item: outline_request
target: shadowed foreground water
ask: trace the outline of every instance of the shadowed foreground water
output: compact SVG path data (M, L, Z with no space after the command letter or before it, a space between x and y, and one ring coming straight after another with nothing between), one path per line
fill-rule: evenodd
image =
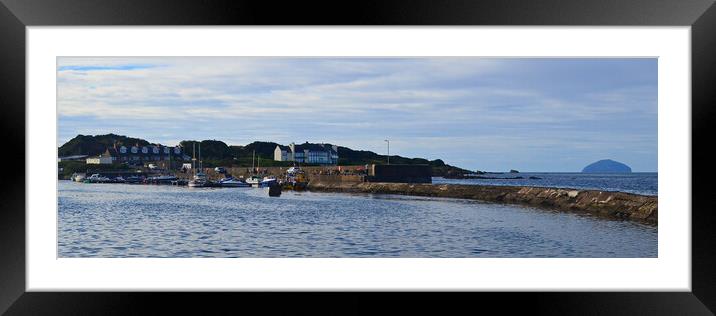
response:
M632 222L608 220L581 215L553 212L517 206L483 203L473 201L387 195L357 195L301 192L284 192L280 198L269 197L264 189L240 188L213 188L193 189L184 187L110 184L89 184L59 181L58 245L60 257L385 257L657 257L657 227Z

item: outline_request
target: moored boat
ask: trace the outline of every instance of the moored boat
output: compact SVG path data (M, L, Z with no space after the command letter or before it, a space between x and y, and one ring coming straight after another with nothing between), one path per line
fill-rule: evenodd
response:
M286 179L282 181L282 185L284 189L299 191L302 191L306 189L308 182L305 175L304 171L297 167L292 167L287 170Z
M166 183L170 183L173 181L177 180L177 177L174 175L158 175L160 176L155 176L146 178L145 182L149 183L160 184Z
M140 183L144 181L144 177L142 176L138 176L134 175L136 176L129 176L124 179L124 182L127 183Z
M96 173L94 174L93 174L89 177L85 178L83 182L86 183L105 183L110 181L110 178L99 175L101 174Z
M275 177L267 176L269 177L264 177L260 183L259 182L259 187L269 187L278 183L276 178Z
M193 157L192 160L192 169L193 169L195 173L192 180L191 180L187 183L188 187L205 187L207 184L207 175L200 171L196 172L195 164L197 158ZM202 169L201 152L201 143L199 143L199 168Z
M246 178L245 182L253 186L258 186L262 180L262 178L258 176L254 175L250 176L251 177Z
M194 178L186 184L190 187L205 187L207 183L207 179L205 174L201 172L199 172L194 175Z
M228 177L230 178L224 178L218 181L218 184L222 187L249 187L252 185L240 180L233 177Z
M85 180L86 176L86 174L84 173L73 173L70 178L73 181L78 182L82 182Z

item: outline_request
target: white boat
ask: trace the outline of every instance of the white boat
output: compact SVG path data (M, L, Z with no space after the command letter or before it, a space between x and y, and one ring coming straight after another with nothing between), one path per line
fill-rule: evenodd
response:
M190 187L202 187L206 186L207 180L206 176L203 172L198 172L191 181L189 181L187 185Z
M207 182L207 178L205 173L201 172L202 171L196 172L196 170L195 165L196 157L192 158L192 169L195 173L193 179L186 184L190 187L202 187L206 186ZM201 155L201 151L200 144L199 145L199 154L200 171L202 168Z
M231 177L232 178L226 178L219 180L218 184L219 183L221 187L249 187L252 185L245 182L235 178Z
M71 180L77 182L81 182L85 179L86 175L85 173L73 173L71 177Z
M188 187L203 187L206 185L206 181L199 179L193 179L187 183Z
M256 175L249 176L251 177L246 178L245 182L251 185L259 185L262 180L262 178Z
M259 186L262 187L269 187L273 185L278 183L276 178L274 177L266 177L260 182Z
M252 175L245 179L245 182L251 185L256 187L260 187L263 179L259 176L255 173L257 173L257 169L261 167L255 167L255 150L253 151L252 160ZM259 158L259 166L260 164L260 156Z
M172 181L177 179L177 177L173 175L158 175L160 176L156 176L147 178L147 180L152 181Z
M107 177L102 176L99 174L92 174L91 176L86 178L85 181L86 182L97 183L102 183L110 181L111 180Z

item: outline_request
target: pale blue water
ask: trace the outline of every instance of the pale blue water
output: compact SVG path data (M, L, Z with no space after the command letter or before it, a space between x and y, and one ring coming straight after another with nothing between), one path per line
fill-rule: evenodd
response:
M363 195L284 192L280 198L269 197L265 189L245 188L215 188L193 189L184 187L116 184L88 184L59 180L58 257L384 257L657 257L657 227L632 222L609 220L509 205L493 204L462 200L384 195Z
M584 189L625 192L646 195L658 195L658 173L635 173L601 174L579 173L504 173L502 174L485 174L480 176L498 178L505 178L522 177L525 179L446 179L438 177L433 177L433 183L469 184L486 185L501 185L550 187ZM529 179L530 176L538 177L542 179Z

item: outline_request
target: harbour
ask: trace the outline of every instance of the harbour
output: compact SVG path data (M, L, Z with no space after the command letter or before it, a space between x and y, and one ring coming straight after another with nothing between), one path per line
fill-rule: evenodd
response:
M128 59L67 57L58 59L58 124L57 145L59 257L160 257L273 258L277 257L400 258L527 258L658 258L658 187L656 59L430 58L314 58L152 57L134 65ZM669 216L689 210L668 209Z
M418 179L419 171L413 166L403 168L395 165L388 169L389 177L375 172L376 166L368 168L344 168L338 172L332 172L342 168L313 167L309 172L297 167L263 169L260 173L250 172L234 177L231 172L242 173L242 168L202 168L193 174L177 172L156 171L152 173L138 172L136 176L125 173L94 173L89 176L75 176L71 178L86 183L145 184L216 188L271 188L266 194L278 198L284 190L324 192L364 193L456 198L496 203L523 205L564 212L579 213L586 213L608 219L631 220L654 224L658 223L658 197L617 191L555 187L523 186L510 185L509 178L500 185L469 185L457 183L445 183L445 179L439 179L434 185L432 177L427 181L407 182L401 181ZM200 185L196 185L197 173L200 177ZM383 181L396 180L392 182Z
M268 188L206 188L198 189L169 185L89 184L60 180L58 184L58 257L225 257L229 258L346 257L366 258L379 257L454 257L657 257L657 227L636 221L608 220L587 214L562 212L519 205L481 202L476 200L392 194L348 193L308 191L286 191L278 198L268 196Z

